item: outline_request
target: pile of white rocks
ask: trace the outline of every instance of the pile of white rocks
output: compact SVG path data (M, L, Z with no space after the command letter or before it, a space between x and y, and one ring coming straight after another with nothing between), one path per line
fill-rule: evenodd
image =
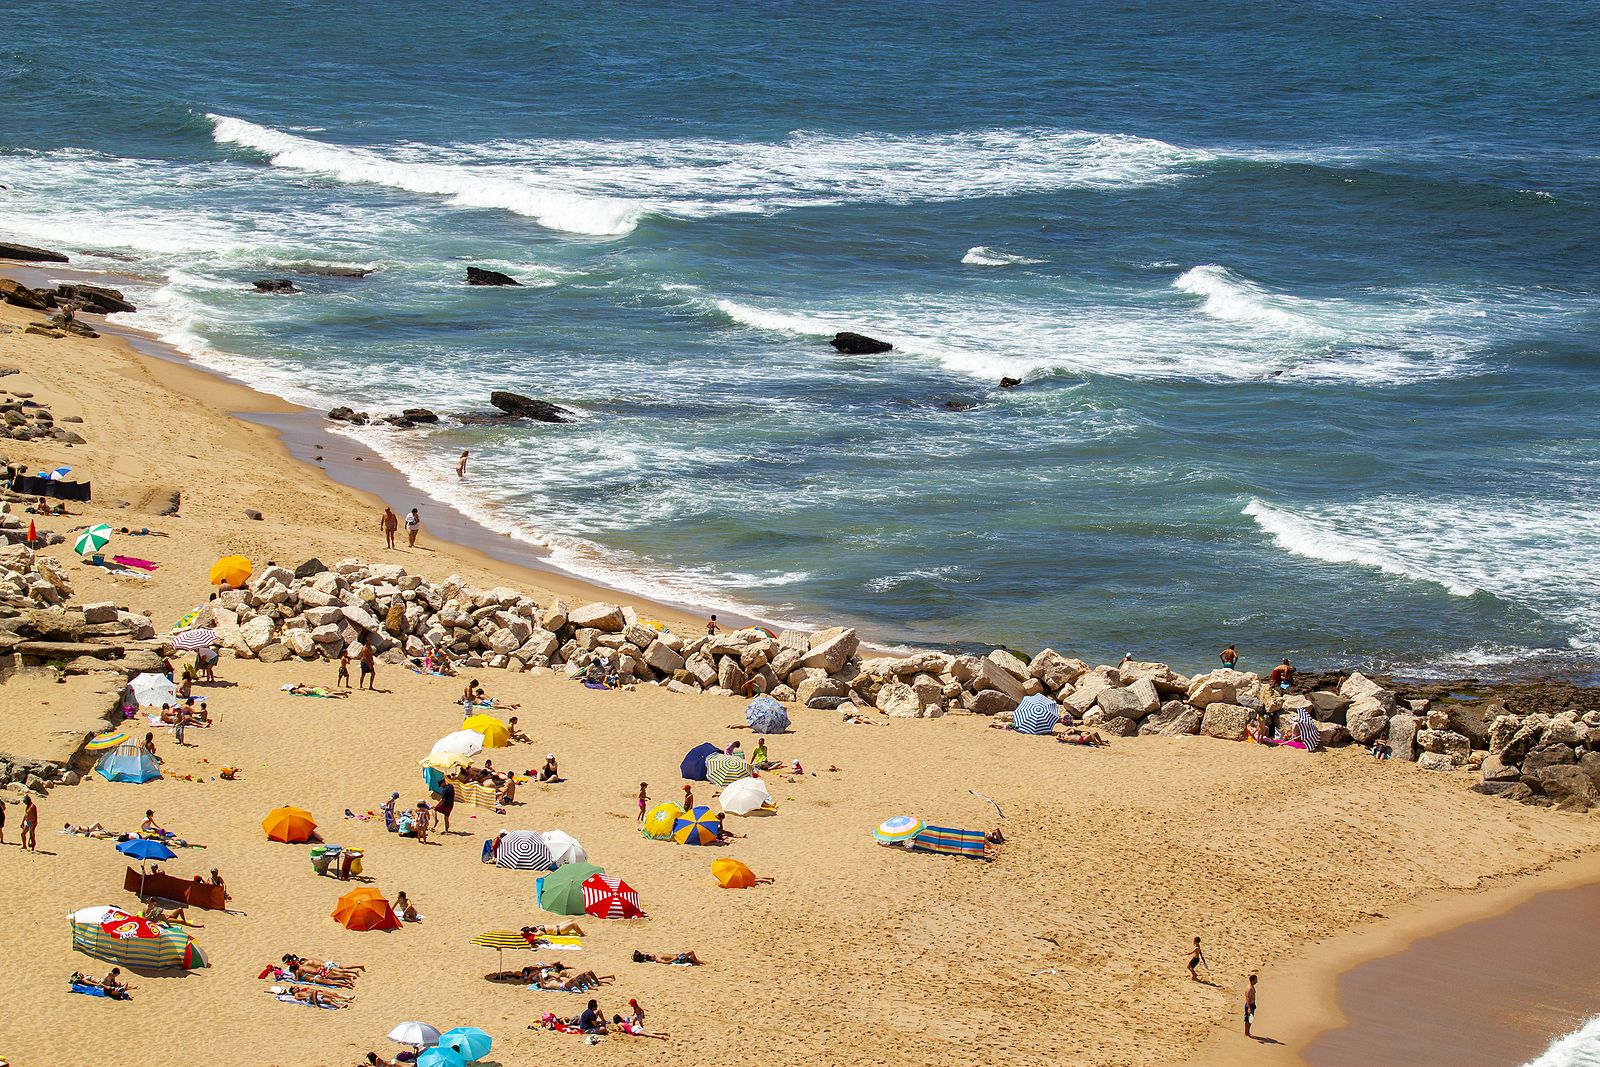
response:
M73 588L65 569L56 561L48 556L36 555L23 548L12 548L0 553L0 612L13 614L21 610L63 604L73 596Z

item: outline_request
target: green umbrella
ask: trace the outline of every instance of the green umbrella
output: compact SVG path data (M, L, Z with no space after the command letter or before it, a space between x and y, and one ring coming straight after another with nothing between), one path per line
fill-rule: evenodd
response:
M603 868L592 864L580 862L563 866L543 878L543 884L538 903L544 910L563 915L577 915L585 912L581 884L593 874L603 872Z
M74 541L75 551L80 555L87 555L92 552L99 552L109 541L113 532L111 526L101 523L88 528Z

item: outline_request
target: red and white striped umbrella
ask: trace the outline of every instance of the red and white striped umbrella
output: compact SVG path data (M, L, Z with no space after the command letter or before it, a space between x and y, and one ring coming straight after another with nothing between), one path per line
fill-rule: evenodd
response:
M168 644L175 650L186 651L191 651L209 648L216 644L218 640L218 635L214 629L203 627L194 627L172 635L168 640Z
M638 894L625 882L608 874L596 873L581 884L585 913L600 918L633 918L642 916Z

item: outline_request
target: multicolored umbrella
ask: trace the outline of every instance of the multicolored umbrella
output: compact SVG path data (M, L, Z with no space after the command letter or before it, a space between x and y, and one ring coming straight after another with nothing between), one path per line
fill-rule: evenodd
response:
M65 466L60 466L44 474L43 477L47 480L57 481L64 480L71 473L72 468Z
M350 891L339 898L330 916L348 929L360 931L401 929L401 922L390 904L378 888L364 887Z
M706 779L714 784L725 786L749 774L748 763L743 755L720 753L706 758Z
M117 748L124 744L130 743L133 739L126 729L114 729L96 736L86 743L85 747L86 751L100 751Z
M613 876L596 872L581 884L585 912L597 918L636 918L642 916L637 892L625 882Z
M81 556L102 550L111 538L113 531L109 525L103 523L92 526L80 533L73 543L74 550Z
M751 625L743 628L740 632L750 632L759 634L773 640L778 640L777 635L771 630L765 627L757 625Z
M1027 734L1041 735L1050 733L1059 720L1059 708L1053 700L1041 694L1035 694L1023 697L1013 713L1013 725L1016 732Z
M203 627L194 627L182 631L171 636L167 642L171 648L177 651L196 651L214 646L219 640L219 636L214 629Z
M745 710L745 716L747 723L754 732L765 734L785 733L790 724L789 716L781 703L771 696L762 695L750 701Z
M462 731L468 731L480 734L482 738L481 748L496 748L507 747L510 743L509 730L504 722L483 713L467 718L462 725Z
M756 880L753 871L747 866L738 860L723 858L712 861L712 873L722 888L732 888L741 889L753 887Z
M925 828L926 824L921 820L914 817L901 815L893 817L879 824L873 831L873 836L881 843L898 843L908 841Z
M69 916L74 949L92 957L118 965L144 969L182 968L190 969L210 966L205 955L186 932L176 927L161 927L111 906L99 906L81 910Z
M441 1034L437 1048L453 1051L467 1062L473 1062L484 1058L491 1051L493 1043L491 1036L481 1029L474 1027L456 1027Z
M233 555L220 558L210 569L209 576L210 585L225 585L232 588L242 587L253 571L253 564L248 558L241 555Z
M503 951L507 949L516 950L531 950L532 945L520 932L507 930L497 930L481 933L471 938L471 943L479 946L496 948L499 959L499 965L503 970Z
M273 810L263 819L262 826L269 840L287 843L302 843L308 841L315 832L317 825L311 813L298 808L285 806Z
M721 831L721 822L709 807L701 805L680 816L675 822L673 832L673 840L680 844L701 846L713 843L718 839Z
M205 605L200 605L181 616L172 626L169 632L176 633L191 627L204 609Z
M683 814L682 808L673 802L665 802L656 805L646 814L641 831L647 837L658 840L666 840L672 837L677 821Z

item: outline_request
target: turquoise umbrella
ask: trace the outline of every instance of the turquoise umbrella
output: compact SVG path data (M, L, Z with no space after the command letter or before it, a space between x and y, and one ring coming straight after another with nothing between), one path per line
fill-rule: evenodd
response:
M456 1027L442 1034L437 1047L453 1051L469 1062L477 1061L487 1056L492 1047L492 1037L481 1029L473 1027Z
M454 1051L438 1046L425 1048L416 1059L416 1067L465 1067L468 1061Z

